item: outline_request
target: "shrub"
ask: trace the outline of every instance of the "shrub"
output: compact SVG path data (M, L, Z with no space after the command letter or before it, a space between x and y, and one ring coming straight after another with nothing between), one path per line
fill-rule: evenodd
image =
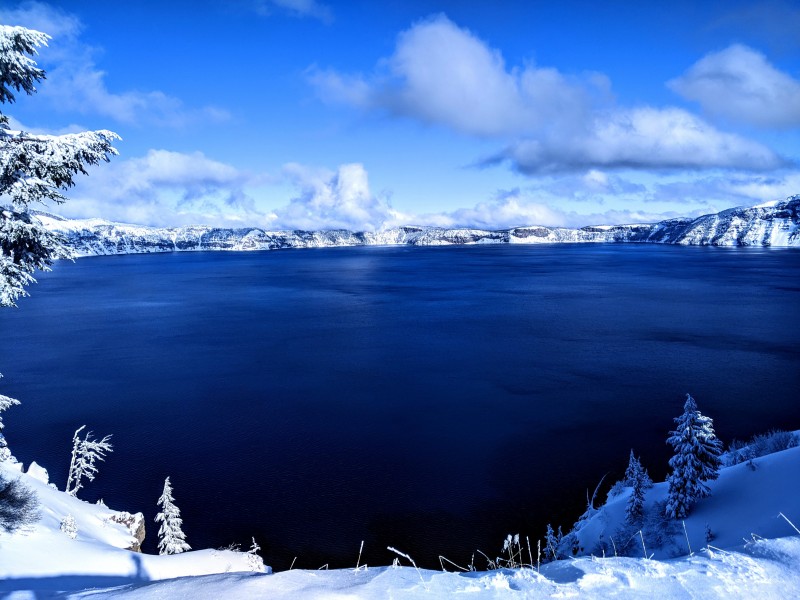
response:
M35 522L39 519L38 498L32 490L18 479L7 480L0 476L0 529L8 532L12 532L21 527Z
M755 458L761 457L797 446L798 442L797 436L793 433L777 429L773 429L766 433L753 436L749 442L741 442L737 440L732 441L728 449L725 463L729 466L750 461Z

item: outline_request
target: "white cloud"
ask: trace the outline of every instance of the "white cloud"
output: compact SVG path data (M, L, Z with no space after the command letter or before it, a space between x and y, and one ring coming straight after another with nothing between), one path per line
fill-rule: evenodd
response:
M445 127L464 134L501 140L508 148L483 163L490 164L508 159L518 171L528 174L580 171L593 168L680 169L732 168L761 170L778 168L786 163L766 146L733 134L722 132L693 114L677 108L623 107L615 105L607 77L593 72L579 77L565 75L555 69L530 66L508 68L500 52L442 15L419 23L399 35L393 55L381 61L374 75L342 74L332 70L310 69L309 80L323 100L348 104L366 110L381 111Z
M78 18L58 8L37 2L28 2L15 9L0 9L0 21L25 26L45 32L53 37L49 48L42 50L40 58L47 68L47 79L39 85L40 96L49 99L55 109L65 111L104 116L125 124L142 125L150 124L171 127L182 127L192 123L227 121L230 117L227 111L216 107L187 107L182 100L159 91L111 91L106 84L106 74L95 64L94 55L98 52L79 40L83 27Z
M318 19L325 23L330 23L333 19L333 13L330 7L315 0L258 0L255 5L256 11L263 16L270 16L276 8L296 17L306 17Z
M800 81L777 69L760 53L746 46L735 44L721 51L708 54L696 63L682 76L669 82L671 88L686 98L698 102L706 112L712 115L761 127L776 128L787 128L800 126Z
M367 170L358 163L341 165L335 173L324 169L314 169L296 164L284 165L283 174L299 189L300 194L291 200L288 205L275 210L273 227L292 229L346 229L362 231L374 231L393 221L396 215L385 199L378 198L369 189Z
M562 132L524 139L513 143L504 151L486 161L490 164L507 160L520 172L531 175L583 170L595 168L616 169L699 169L718 168L768 170L785 166L786 162L765 146L737 135L719 131L698 117L680 109L635 108L615 110L596 115L593 121L581 135L567 135Z
M199 152L186 154L164 150L150 150L145 156L124 160L114 160L109 164L92 169L89 178L78 178L76 187L68 192L69 202L52 209L66 216L81 218L101 216L109 220L158 226L205 224L240 226L267 225L270 220L267 214L257 208L249 189L261 185L267 181L265 177L245 172L226 164L209 158Z
M773 200L782 200L791 195L797 194L800 189L800 173L790 171L778 175L766 176L761 175L733 174L716 175L655 184L650 195L645 201L695 204L699 202L712 203L721 209L737 206L749 206Z
M323 100L341 102L364 108L383 110L395 115L411 117L427 123L444 125L467 134L492 137L530 132L555 122L566 126L587 111L593 96L607 92L607 83L603 77L593 74L581 79L564 76L556 70L531 66L508 70L501 55L467 30L460 28L445 17L439 16L417 24L399 35L394 54L381 63L381 73L370 79L329 70L312 69L309 78Z
M367 173L362 164L344 164L334 171L295 164L286 164L279 175L246 172L197 152L188 154L163 150L150 150L145 156L112 162L92 169L89 177L78 179L76 187L68 192L69 200L63 205L50 208L67 217L80 218L101 217L109 220L154 226L209 225L225 227L259 227L267 229L300 229L313 230L342 228L356 231L373 230L396 223L397 214L384 199L377 197L370 191ZM267 187L278 188L282 186L296 189L297 195L289 200L278 200L279 208L269 207L266 196L274 197L276 193L266 193Z

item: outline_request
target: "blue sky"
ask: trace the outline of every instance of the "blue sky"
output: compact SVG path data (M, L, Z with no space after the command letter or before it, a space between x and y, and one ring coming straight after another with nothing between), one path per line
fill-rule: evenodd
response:
M106 128L121 134L120 155L82 179L58 211L71 217L96 217L154 225L216 224L287 228L375 229L403 223L498 228L530 224L575 226L696 215L800 194L800 2L755 2L488 2L268 0L126 2L78 0L55 3L5 2L0 6L0 23L33 27L54 37L37 59L49 74L37 93L5 108L20 129L47 133Z

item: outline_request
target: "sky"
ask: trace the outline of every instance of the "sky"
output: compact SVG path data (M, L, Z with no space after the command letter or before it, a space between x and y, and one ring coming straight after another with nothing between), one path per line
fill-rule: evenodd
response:
M441 1L211 0L13 2L0 0L0 23L34 28L53 36L36 60L48 73L34 96L18 95L16 103L2 107L16 129L51 134L106 128L119 134L118 155L80 179L66 204L50 209L65 216L162 226L198 224L286 229L378 229L405 224L498 229L524 225L573 226L654 221L777 200L800 191L800 1L638 2Z

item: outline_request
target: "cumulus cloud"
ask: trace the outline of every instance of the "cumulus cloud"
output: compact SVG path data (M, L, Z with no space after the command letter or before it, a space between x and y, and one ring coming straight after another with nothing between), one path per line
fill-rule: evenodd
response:
M70 201L54 209L64 215L79 218L101 216L109 220L157 226L169 226L199 224L212 224L232 226L263 225L270 223L270 216L258 208L249 189L267 182L265 177L249 173L210 158L199 152L187 154L162 150L150 150L145 156L123 160L116 160L92 170L90 177L79 179L75 188L69 192Z
M395 115L414 118L427 123L444 125L463 133L490 137L531 132L557 121L565 127L586 112L594 97L607 93L608 81L598 73L579 78L568 77L551 68L540 68L530 65L520 69L508 69L501 54L467 30L460 28L443 15L417 24L399 35L394 54L381 63L380 72L368 79L358 75L341 74L333 70L311 69L309 80L323 100L350 104L363 108L383 110Z
M274 175L244 171L196 152L188 154L152 149L145 156L119 161L93 169L89 178L80 178L67 203L53 209L65 216L77 218L100 217L116 221L157 226L210 225L225 227L258 227L272 230L295 229L311 230L336 229L371 231L403 225L500 229L530 225L573 227L598 224L653 222L669 218L698 216L738 205L751 205L788 196L800 189L800 175L790 170L771 176L716 172L713 176L690 174L665 182L659 178L647 181L597 169L583 173L541 177L525 187L498 191L494 198L450 211L418 214L393 208L386 198L371 192L367 171L362 164L344 164L333 170L291 163ZM625 205L648 206L652 209L627 210L618 208ZM589 210L575 210L581 206L594 207ZM609 210L596 210L608 204Z
M333 19L333 13L330 7L315 0L258 0L255 4L255 8L258 14L265 16L271 15L276 8L293 16L302 18L305 17L318 19L325 23L330 23Z
M787 128L800 126L800 81L777 69L760 53L746 46L735 44L721 51L708 54L689 68L685 74L669 82L669 87L686 98L698 102L707 113L719 117L767 128Z
M182 127L192 123L225 121L230 118L228 111L215 107L189 107L181 100L157 90L149 91L113 91L108 88L105 74L97 65L94 58L98 51L80 40L83 26L77 17L61 9L37 2L28 2L15 9L0 9L0 22L20 25L45 32L53 37L49 48L42 51L41 61L47 69L47 79L40 86L40 97L49 99L55 109L108 117L124 124L139 125L149 124L172 127Z
M597 72L570 77L554 69L530 65L508 68L500 52L442 15L418 23L399 35L393 54L380 62L375 73L369 76L312 68L307 76L323 101L343 103L366 110L379 111L445 127L464 134L502 140L508 148L480 163L489 164L509 160L520 173L535 174L583 170L593 168L676 169L735 168L760 170L781 167L785 162L766 146L733 134L722 132L695 115L676 108L622 107L615 104L608 79Z
M367 172L363 164L342 164L335 173L325 169L315 169L296 164L284 165L283 173L300 191L299 195L291 199L287 205L274 211L273 226L288 229L346 229L362 231L373 231L392 223L397 216L386 200L376 196L370 191Z
M680 109L635 108L615 110L595 117L582 135L566 135L561 133L516 141L502 152L486 160L485 165L509 160L515 169L525 174L532 175L572 171L596 168L615 169L690 169L723 168L759 170L776 169L788 163L763 145L734 134L719 131L698 117Z
M181 153L160 149L149 151L145 156L111 162L91 171L90 177L79 179L75 188L69 191L69 202L51 209L67 217L80 218L100 217L114 221L164 227L202 224L225 227L258 227L266 229L348 229L356 231L371 231L397 224L398 215L387 202L370 191L366 169L360 164L345 164L332 171L293 163L285 165L279 174L253 173L210 158L199 152ZM276 191L288 188L295 190L295 197L289 192L275 200Z

